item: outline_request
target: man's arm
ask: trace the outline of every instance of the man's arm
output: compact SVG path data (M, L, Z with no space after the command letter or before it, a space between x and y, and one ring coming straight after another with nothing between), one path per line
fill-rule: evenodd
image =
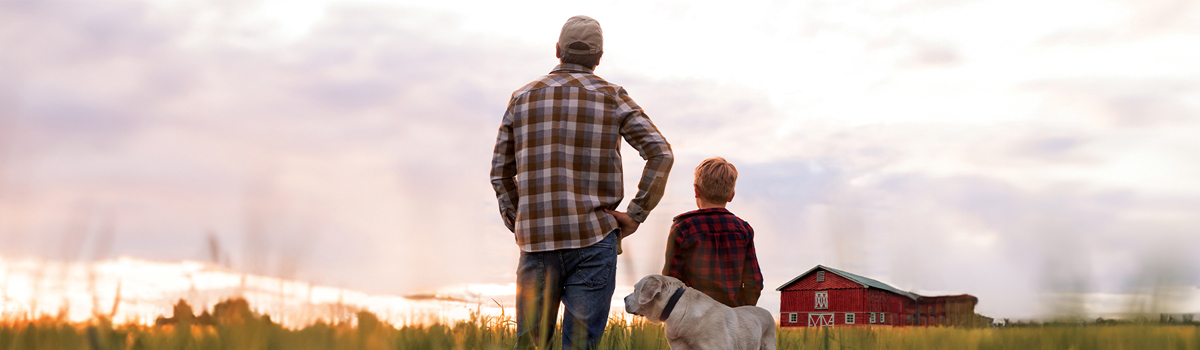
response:
M617 111L625 110L620 133L631 146L638 151L640 156L646 161L638 186L638 192L629 204L626 213L635 221L639 223L644 222L652 209L657 205L663 196L669 172L673 164L673 155L669 144L650 120L622 89L618 92L623 103Z
M637 230L640 225L640 222L634 221L627 213L606 209L605 212L613 216L617 220L621 232L619 238L623 238L631 234Z
M510 108L505 114L499 130L492 160L492 169L490 174L491 182L496 193L499 204L500 213L506 226L510 231L515 232L516 210L519 201L516 183L515 184L516 167L515 150L512 125L513 119Z

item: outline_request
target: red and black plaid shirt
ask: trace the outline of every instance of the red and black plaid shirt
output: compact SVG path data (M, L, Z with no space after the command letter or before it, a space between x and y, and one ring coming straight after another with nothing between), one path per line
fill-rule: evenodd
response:
M687 285L703 292L718 301L731 307L755 304L763 288L763 278L759 267L753 242L754 233L751 226L724 208L712 208L689 211L674 218L669 237L663 274L680 279Z

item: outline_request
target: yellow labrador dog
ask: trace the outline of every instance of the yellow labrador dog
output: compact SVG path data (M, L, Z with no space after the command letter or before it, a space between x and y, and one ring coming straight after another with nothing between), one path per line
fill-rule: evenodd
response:
M776 328L774 320L769 311L756 306L729 307L716 301L702 292L685 286L683 282L673 277L658 275L651 275L645 277L636 284L634 292L624 298L627 313L645 317L653 322L664 322L667 341L673 350L690 349L730 350L735 349L760 350L765 349L774 350L776 346Z

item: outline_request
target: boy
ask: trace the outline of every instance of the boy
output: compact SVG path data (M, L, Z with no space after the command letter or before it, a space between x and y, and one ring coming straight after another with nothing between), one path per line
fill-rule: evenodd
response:
M714 157L703 160L694 170L694 189L698 209L675 216L669 237L663 274L680 279L689 286L701 291L715 300L731 307L755 305L763 288L763 280L756 256L753 240L754 233L750 225L724 208L733 199L737 173L736 168L722 157Z

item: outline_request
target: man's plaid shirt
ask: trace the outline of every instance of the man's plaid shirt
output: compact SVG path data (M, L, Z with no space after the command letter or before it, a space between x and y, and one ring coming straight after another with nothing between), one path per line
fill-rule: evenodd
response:
M635 198L628 205L627 212L635 221L642 222L661 199L673 159L670 146L650 120L622 87L607 82L582 65L562 63L549 74L514 91L500 127L492 161L491 181L497 195L500 212L507 227L513 232L522 251L533 252L586 247L596 243L619 225L604 209L616 210L624 195L620 141L622 136L646 161Z
M682 280L687 285L703 292L718 301L731 307L747 305L746 300L757 300L764 285L753 242L754 234L751 226L724 208L697 209L674 217L667 245L666 262L662 274Z

